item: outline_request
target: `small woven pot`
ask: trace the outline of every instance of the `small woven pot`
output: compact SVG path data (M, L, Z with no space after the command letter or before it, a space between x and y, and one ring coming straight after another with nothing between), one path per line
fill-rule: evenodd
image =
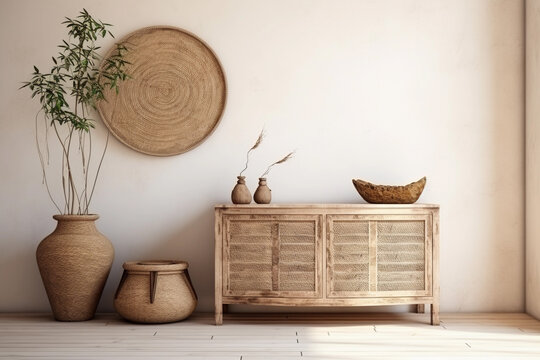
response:
M126 320L139 323L166 323L180 321L190 316L197 306L197 296L191 282L188 271L188 263L183 261L156 260L158 261L151 261L127 262L123 264L124 271L114 299L114 306L117 312Z

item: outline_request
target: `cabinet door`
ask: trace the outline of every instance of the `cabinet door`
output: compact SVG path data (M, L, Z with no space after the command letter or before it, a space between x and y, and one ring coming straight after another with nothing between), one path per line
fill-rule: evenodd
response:
M427 259L431 252L429 248L431 241L426 241L431 238L426 235L427 221L420 219L398 221L388 221L384 220L376 222L376 291L381 292L409 292L413 295L423 294L427 289Z
M306 297L319 297L321 293L321 258L322 254L321 241L321 225L320 216L266 215L229 215L224 218L225 225L223 255L223 295L228 296Z
M334 217L328 216L328 226L327 261L328 277L327 290L329 296L357 296L369 293L369 221L352 220L338 216Z
M429 215L328 215L327 220L328 233L327 242L327 297L428 296L432 294L431 276L432 262L432 221Z

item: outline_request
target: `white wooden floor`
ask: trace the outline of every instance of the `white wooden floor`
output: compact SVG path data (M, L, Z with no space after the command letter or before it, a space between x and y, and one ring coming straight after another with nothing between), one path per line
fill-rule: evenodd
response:
M428 326L428 316L423 314L372 314L318 315L311 314L287 315L225 315L224 326L214 326L212 314L200 314L180 323L157 325L140 325L124 322L114 315L99 315L93 321L74 323L64 323L53 321L50 315L22 314L0 314L0 359L223 359L249 360L254 359L391 359L461 359L465 358L490 359L540 359L540 322L525 314L441 314L441 326Z

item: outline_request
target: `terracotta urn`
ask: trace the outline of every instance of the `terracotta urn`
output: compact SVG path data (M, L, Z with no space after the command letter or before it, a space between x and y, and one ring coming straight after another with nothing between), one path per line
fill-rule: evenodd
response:
M271 201L271 190L267 185L267 183L266 178L259 178L259 184L254 195L254 201L259 204L269 204Z
M248 188L245 183L245 176L237 176L237 183L233 189L231 195L231 199L234 204L250 204L252 200L252 196Z
M154 260L152 261L137 261L123 263L124 272L116 293L114 301L114 307L121 316L127 320L139 323L168 323L182 320L190 316L197 306L197 297L187 270L189 264L183 261L163 260Z
M52 217L57 221L57 228L40 243L36 252L38 266L55 319L61 321L85 321L93 318L113 262L114 250L110 241L96 229L95 222L99 217L98 215L56 215Z

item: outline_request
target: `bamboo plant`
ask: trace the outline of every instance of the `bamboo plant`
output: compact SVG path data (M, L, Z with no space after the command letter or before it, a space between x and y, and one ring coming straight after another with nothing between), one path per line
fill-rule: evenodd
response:
M126 45L118 44L109 58L103 59L99 53L100 47L96 42L109 36L115 38L109 29L112 25L93 18L84 8L75 19L67 18L63 23L68 29L68 39L58 46L60 50L57 55L52 57L53 64L49 72L41 72L35 65L31 80L23 83L22 88L29 88L32 92L32 98L39 99L41 108L36 117L36 140L43 178L49 196L60 214L88 214L90 205L109 140L109 132L97 164L91 162L93 153L92 140L92 131L95 127L95 121L92 117L95 113L96 106L99 101L105 101L104 91L108 88L118 91L120 82L129 78L125 68L129 64L125 58L127 50ZM61 200L55 199L48 182L47 165L49 165L49 135L59 143L61 154L61 183L63 195ZM41 134L39 128L40 120L44 122L45 130Z

